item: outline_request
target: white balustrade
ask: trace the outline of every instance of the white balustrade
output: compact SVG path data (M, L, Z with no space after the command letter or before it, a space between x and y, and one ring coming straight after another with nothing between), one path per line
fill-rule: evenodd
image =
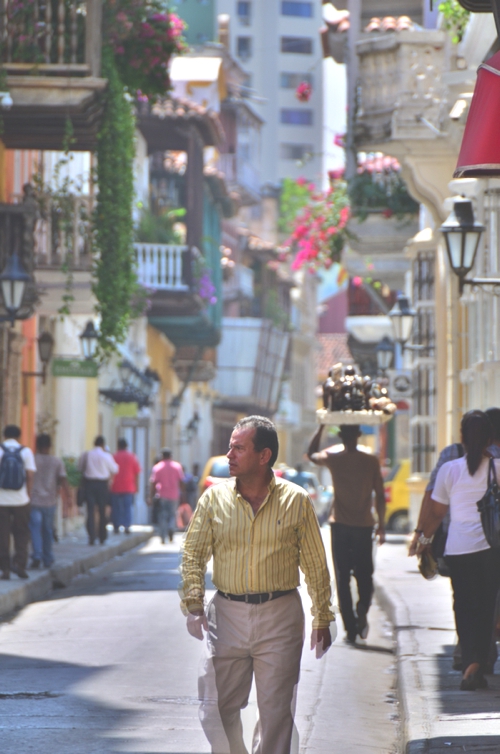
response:
M185 291L189 289L188 285L183 279L183 254L189 250L187 246L144 243L134 243L137 263L137 277L140 284L159 290Z

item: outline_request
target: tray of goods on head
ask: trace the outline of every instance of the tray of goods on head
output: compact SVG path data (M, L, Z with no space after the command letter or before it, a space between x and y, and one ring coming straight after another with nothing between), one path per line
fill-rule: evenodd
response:
M369 376L362 376L358 374L353 366L344 366L339 362L330 369L329 376L323 385L323 409L319 409L316 413L318 423L326 425L343 425L352 424L377 425L382 424L390 420L397 408L390 398L386 387L381 386L379 382Z

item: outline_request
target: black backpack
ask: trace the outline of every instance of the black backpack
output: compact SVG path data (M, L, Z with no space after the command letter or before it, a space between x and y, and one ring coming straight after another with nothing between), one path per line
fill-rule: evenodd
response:
M25 467L21 454L23 446L10 448L3 444L1 446L3 453L0 463L0 488L8 490L20 490L25 483L26 479Z

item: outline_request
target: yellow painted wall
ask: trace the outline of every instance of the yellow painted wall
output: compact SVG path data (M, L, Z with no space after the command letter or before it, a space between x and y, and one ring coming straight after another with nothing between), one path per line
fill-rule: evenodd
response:
M99 402L98 379L89 378L85 380L86 390L86 401L87 411L85 433L85 447L89 448L93 447L95 438L99 433Z

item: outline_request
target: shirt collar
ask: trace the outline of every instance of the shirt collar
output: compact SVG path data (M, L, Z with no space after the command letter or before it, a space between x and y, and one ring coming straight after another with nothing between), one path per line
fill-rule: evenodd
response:
M273 470L272 475L272 477L270 481L268 486L268 490L269 494L273 492L276 486L276 477ZM240 494L238 489L237 486L237 480L235 477L232 482L232 486L236 494Z

